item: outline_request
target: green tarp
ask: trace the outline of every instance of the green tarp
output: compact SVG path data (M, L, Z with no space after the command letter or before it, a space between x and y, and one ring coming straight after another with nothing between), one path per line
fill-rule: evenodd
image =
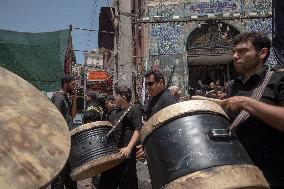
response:
M29 82L42 91L54 91L60 88L60 79L64 74L64 61L65 57L66 49L68 45L70 30L57 31L56 32L36 33L19 32L4 30L0 30L0 66L13 72Z

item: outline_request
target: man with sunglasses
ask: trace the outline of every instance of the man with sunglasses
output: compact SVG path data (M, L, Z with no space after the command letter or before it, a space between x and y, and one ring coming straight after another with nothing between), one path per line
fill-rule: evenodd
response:
M147 120L153 115L162 109L173 104L177 103L177 100L166 87L165 83L165 79L162 73L158 70L151 70L147 72L144 75L146 79L146 85L148 92L148 93L151 97L151 98L147 107L146 112L145 110L146 120ZM137 148L136 158L140 158L144 157L144 153L143 149L141 145L140 144Z
M145 113L146 115L146 119L148 120L152 115L156 113L160 110L166 107L175 103L177 103L176 99L166 87L165 83L165 79L162 73L158 70L151 70L144 74L146 81L146 85L148 92L148 93L151 97L150 101Z

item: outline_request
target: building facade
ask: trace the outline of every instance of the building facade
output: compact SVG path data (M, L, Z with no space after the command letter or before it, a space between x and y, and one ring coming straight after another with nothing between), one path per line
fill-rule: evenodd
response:
M90 68L98 68L102 69L103 67L103 54L96 50L94 50L90 52L84 52L85 61L86 65Z
M144 35L148 37L145 46L145 62L147 68L152 67L162 69L168 78L174 67L175 69L172 79L172 85L177 85L186 93L189 87L195 87L199 78L206 83L217 80L222 82L234 79L235 73L232 62L231 39L239 33L254 30L263 32L267 34L271 37L272 33L272 0L148 0L146 10L147 24ZM275 64L273 54L268 61L269 66Z

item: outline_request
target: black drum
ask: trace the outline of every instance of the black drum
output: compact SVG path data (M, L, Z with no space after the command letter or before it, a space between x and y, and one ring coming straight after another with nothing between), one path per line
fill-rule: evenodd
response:
M206 100L192 100L175 104L167 107L158 112L148 120L142 129L141 135L150 174L153 189L181 189L183 188L198 189L202 188L209 189L258 188L269 188L268 184L260 170L254 166L241 144L234 135L232 135L226 130L229 126L228 118L221 107L216 103Z
M75 180L82 180L96 175L106 171L120 164L123 160L122 155L118 154L118 150L116 142L114 137L110 136L107 140L103 140L103 139L112 127L111 123L107 121L95 121L97 122L88 123L81 126L70 131L71 137L71 141L70 162L72 171L70 176Z

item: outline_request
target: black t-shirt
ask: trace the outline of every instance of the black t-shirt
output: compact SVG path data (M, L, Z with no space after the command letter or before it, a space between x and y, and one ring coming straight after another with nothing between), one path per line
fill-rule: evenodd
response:
M145 112L145 113L147 120L153 115L162 109L173 104L177 103L177 99L172 95L168 89L164 90L162 92L155 96L150 99L148 106Z
M69 100L67 95L63 94L63 93L58 91L54 93L51 99L52 102L57 108L61 113L67 123L68 126L70 130L73 128L73 119L71 115L71 104Z
M136 106L132 106L130 110L122 120L118 126L117 125L118 128L115 134L117 140L118 148L126 147L130 141L135 130L140 130L142 126L142 115L141 110L140 108ZM128 108L117 108L112 111L109 116L109 121L114 125L116 122L124 113ZM133 147L132 151L136 150Z
M237 130L237 134L241 143L242 143L245 149L255 165L259 167L263 172L270 184L284 186L284 132L279 131L268 125L259 119L251 115L247 120L240 125ZM284 72L275 72L272 76L262 95L261 101L270 104L278 106L284 106ZM232 84L230 89L231 93L230 96L251 96L253 89L260 85L261 81L264 79L266 71L266 67L257 72L253 75L245 82L240 78L236 79ZM232 122L237 115L238 114L232 112L227 112L229 117Z

